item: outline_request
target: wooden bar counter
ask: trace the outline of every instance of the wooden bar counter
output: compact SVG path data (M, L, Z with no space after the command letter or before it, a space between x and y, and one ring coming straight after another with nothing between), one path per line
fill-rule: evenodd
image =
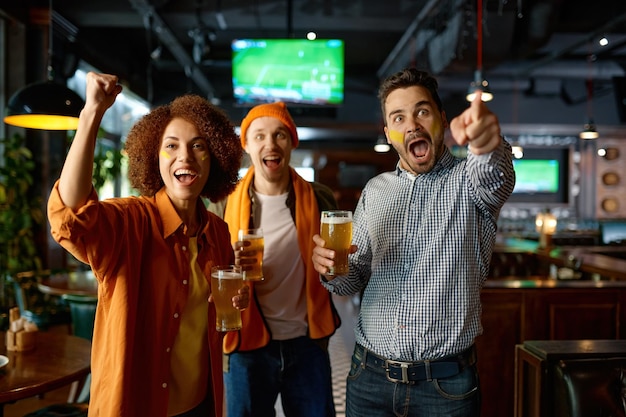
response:
M540 268L552 265L559 267L570 267L578 263L578 270L590 278L595 275L602 280L626 280L626 246L555 246L548 248L538 248L538 242L529 240L510 238L498 240L494 249L493 261L512 258L524 259L526 269ZM544 268L535 271L529 275L543 276L549 275L549 271Z
M619 254L620 248L600 247L566 247L547 250L537 248L537 242L515 240L499 241L494 253L492 270L498 272L497 277L488 279L481 293L483 334L477 338L478 365L483 393L482 417L513 416L514 409L515 346L527 340L609 340L626 339L626 309L620 306L626 305L626 261L605 254L613 250ZM584 279L555 279L548 276L551 270L573 266L573 256L579 262L577 270Z

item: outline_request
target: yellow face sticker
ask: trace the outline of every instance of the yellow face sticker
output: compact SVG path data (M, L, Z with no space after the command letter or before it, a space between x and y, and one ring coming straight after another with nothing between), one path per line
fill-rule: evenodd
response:
M171 157L165 150L161 150L160 155L166 159L170 159Z
M388 131L388 135L391 140L395 142L403 143L404 139L404 134L401 132L395 130L389 129Z
M439 137L442 133L442 124L438 122L434 122L432 126L432 133L431 137Z
M210 157L208 155L204 155L202 158L202 161L204 161L208 158Z

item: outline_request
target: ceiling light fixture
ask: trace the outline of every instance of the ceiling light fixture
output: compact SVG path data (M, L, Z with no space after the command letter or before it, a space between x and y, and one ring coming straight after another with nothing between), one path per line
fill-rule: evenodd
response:
M375 145L374 146L374 151L380 153L385 153L390 151L391 147L387 142L385 136L380 134Z
M54 72L52 66L53 43L52 20L52 0L49 1L49 23L48 44L47 81L33 83L26 86L12 95L7 104L7 112L3 122L14 126L26 128L49 130L76 130L78 125L78 117L84 105L83 99L75 92L64 85L54 81Z
M590 119L584 124L583 129L579 134L579 138L582 139L597 139L599 136L599 134L594 123L593 119Z
M477 89L478 90L482 91L481 99L484 103L493 99L493 95L489 89L487 80L483 79L482 66L482 36L483 16L482 11L483 9L482 0L477 0L477 43L476 47L477 51L477 66L474 75L474 79L470 85L465 99L470 102L474 100Z
M592 64L595 59L595 55L590 52L588 56L589 70L589 75L586 81L587 97L587 121L583 126L583 130L579 134L579 138L589 140L597 139L599 135L594 122L592 114L593 88L593 76L591 68Z

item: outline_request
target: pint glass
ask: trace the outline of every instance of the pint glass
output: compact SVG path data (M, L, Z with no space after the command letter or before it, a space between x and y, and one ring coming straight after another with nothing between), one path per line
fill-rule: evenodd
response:
M334 250L336 254L334 261L335 265L329 269L328 275L344 275L349 273L348 256L352 238L352 212L343 210L334 210L330 211L322 211L321 216L321 238L325 240L327 248Z
M255 256L256 260L251 269L247 269L243 270L243 274L244 280L255 281L260 281L264 280L262 265L263 265L264 241L263 232L261 228L254 229L240 229L238 233L238 241L249 241L251 246L244 248L247 250L255 250L256 254Z
M241 267L237 265L228 265L226 266L216 266L212 267L211 276L211 289L216 311L216 330L222 332L241 329L242 324L240 311L233 306L232 298L239 293L237 291L243 287L243 277Z

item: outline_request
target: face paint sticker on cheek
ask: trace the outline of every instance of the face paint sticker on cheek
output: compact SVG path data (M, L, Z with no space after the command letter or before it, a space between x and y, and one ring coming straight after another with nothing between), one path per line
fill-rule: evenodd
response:
M443 129L442 130L442 125L438 123L434 123L432 127L432 135L433 137L437 137L442 133Z
M166 159L170 159L171 157L172 156L165 151L166 150L161 150L160 155Z
M404 139L404 134L401 132L395 130L391 130L390 128L388 135L391 140L395 142L402 143L403 143Z
M203 155L205 156L202 156L201 160L204 161L210 157L207 155Z

